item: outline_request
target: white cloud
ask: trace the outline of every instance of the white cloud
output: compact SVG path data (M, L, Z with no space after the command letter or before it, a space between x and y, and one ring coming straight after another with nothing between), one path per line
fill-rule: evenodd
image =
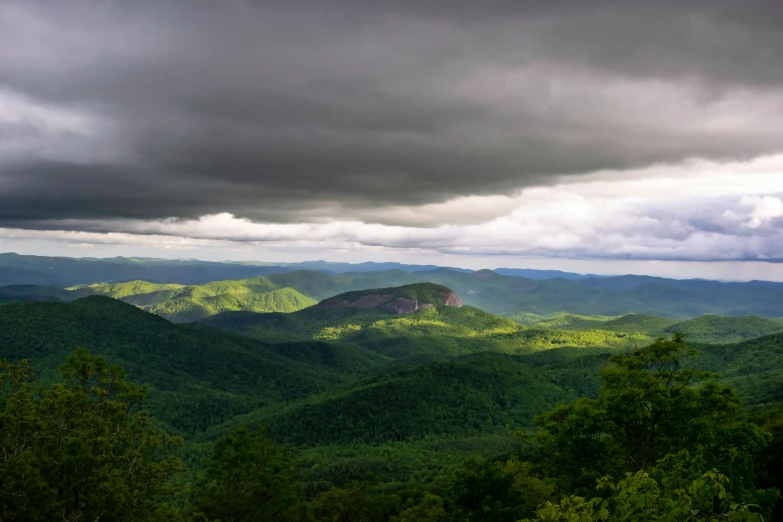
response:
M745 197L740 201L741 207L750 207L747 218L747 226L754 229L770 223L776 218L783 217L783 202L780 198L767 196L762 198L756 197Z
M73 245L102 244L138 244L170 249L231 248L244 244L276 248L345 249L370 252L374 249L399 250L447 254L540 256L569 258L679 260L783 260L783 156L774 156L743 163L719 164L693 161L682 165L651 168L628 173L602 172L585 177L565 179L560 185L525 189L513 196L473 196L416 208L387 207L374 211L379 221L395 216L395 221L447 223L429 227L379 224L368 211L361 220L288 223L257 223L225 213L207 215L195 220L159 220L63 221L47 223L54 230L34 231L0 228L0 237L61 240ZM480 222L461 221L455 217L461 214L484 217Z

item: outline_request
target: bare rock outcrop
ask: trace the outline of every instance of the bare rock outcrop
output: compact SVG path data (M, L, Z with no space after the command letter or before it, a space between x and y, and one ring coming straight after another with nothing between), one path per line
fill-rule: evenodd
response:
M402 297L398 297L387 304L387 308L397 314L409 314L421 309L427 309L432 308L436 305L429 303L421 303L417 300ZM455 292L441 293L442 303L445 306L460 308L464 305L463 304Z
M443 304L450 307L461 308L463 304L457 294L452 291L444 296Z
M405 291L401 292L399 288L384 289L383 293L369 293L358 296L354 292L323 301L320 306L331 307L353 307L365 309L384 307L394 313L403 315L412 313L418 310L433 308L437 306L443 306L461 308L463 304L457 294L444 287L439 287L434 294L437 298L433 301L433 291L425 292L417 297L407 297ZM427 296L424 301L419 301L423 294ZM412 295L418 295L414 291ZM407 291L408 296L412 294Z

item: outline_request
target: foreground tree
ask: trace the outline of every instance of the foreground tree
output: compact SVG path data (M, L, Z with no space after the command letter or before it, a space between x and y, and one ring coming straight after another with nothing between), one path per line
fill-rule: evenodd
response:
M752 512L748 506L735 503L726 490L727 477L713 472L707 473L684 488L666 489L644 472L640 471L635 474L628 473L625 478L616 483L605 477L598 482L597 490L604 495L587 500L578 496L570 496L557 503L547 502L538 509L536 521L616 522L625 521L656 521L679 522L704 521L745 521L760 522L764 520L760 514Z
M36 387L28 382L32 370L25 361L16 366L0 359L0 520L62 520L66 521L177 520L178 514L166 504L175 491L170 481L173 474L183 469L181 463L168 450L181 444L181 440L151 428L148 411L144 407L146 389L126 381L126 373L117 366L108 366L103 358L91 356L87 349L79 348L61 368L62 381L48 388Z
M602 373L602 387L597 399L580 399L534 419L543 430L539 442L554 475L562 479L567 491L588 494L597 480L604 476L619 477L644 470L654 479L668 487L686 487L714 470L725 479L724 487L740 503L769 505L777 496L777 492L757 490L754 483L753 453L768 444L770 436L742 417L740 403L732 389L712 382L713 374L687 367L684 358L692 353L681 334L675 334L671 340L661 339L628 355L616 355L610 358L612 365Z

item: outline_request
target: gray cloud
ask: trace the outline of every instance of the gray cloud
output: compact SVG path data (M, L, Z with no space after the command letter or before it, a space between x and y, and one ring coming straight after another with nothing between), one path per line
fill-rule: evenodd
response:
M256 220L283 221L364 215L367 208L420 205L465 195L507 193L526 186L555 182L559 175L638 167L692 158L741 159L783 151L783 33L783 8L774 2L685 1L675 4L648 1L620 2L353 2L345 0L300 2L97 2L18 2L0 5L0 92L39 109L36 118L23 117L0 124L0 224L44 228L47 220L192 218L222 211Z

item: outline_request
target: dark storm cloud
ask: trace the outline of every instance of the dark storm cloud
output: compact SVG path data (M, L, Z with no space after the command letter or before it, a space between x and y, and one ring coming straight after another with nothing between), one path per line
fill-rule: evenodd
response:
M253 219L279 221L356 215L366 208L436 202L460 195L504 193L535 184L552 183L559 175L628 168L695 157L739 159L783 151L783 31L783 9L778 2L534 2L516 1L353 2L345 0L300 2L100 2L96 1L42 2L18 1L0 5L0 96L12 97L17 105L40 107L39 117L0 118L0 221L7 226L42 226L40 220L74 219L194 217L222 211Z

